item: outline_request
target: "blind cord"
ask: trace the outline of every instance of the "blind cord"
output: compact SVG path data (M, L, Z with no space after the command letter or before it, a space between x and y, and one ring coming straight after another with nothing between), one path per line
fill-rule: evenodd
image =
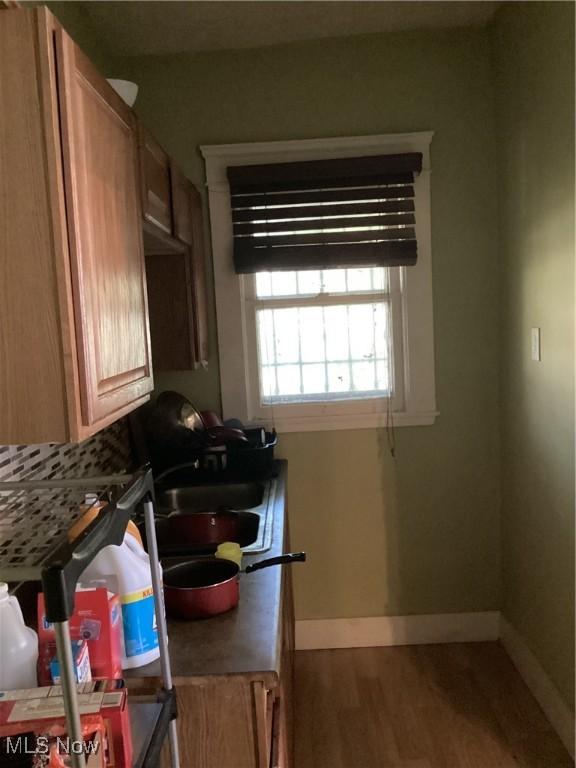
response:
M392 458L396 460L396 440L394 418L391 406L391 398L390 395L387 399L386 416L386 433L389 452Z
M388 448L391 457L396 460L396 440L394 420L394 416L392 408L393 366L393 332L390 331L390 325L388 322L388 335L386 339L388 350L387 362L388 374L389 393L386 399L386 432ZM390 313L390 304L387 309Z

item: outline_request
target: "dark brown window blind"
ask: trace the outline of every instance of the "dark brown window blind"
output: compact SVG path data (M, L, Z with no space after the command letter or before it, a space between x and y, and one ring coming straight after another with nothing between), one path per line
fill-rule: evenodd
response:
M422 156L419 152L390 155L233 167L227 169L231 193L233 224L235 269L237 273L282 270L323 269L334 267L415 265L417 258L417 246L415 230L414 175L421 171Z

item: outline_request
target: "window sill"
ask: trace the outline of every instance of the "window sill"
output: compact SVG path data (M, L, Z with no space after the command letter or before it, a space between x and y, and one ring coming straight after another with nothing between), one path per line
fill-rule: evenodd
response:
M269 427L271 420L278 433L304 432L311 432L384 428L388 425L386 413L377 414L350 414L337 416L333 415L303 416L290 418L284 417L255 420L254 424L258 426L265 424ZM428 412L397 412L393 414L393 427L424 426L433 425L440 412L434 411Z

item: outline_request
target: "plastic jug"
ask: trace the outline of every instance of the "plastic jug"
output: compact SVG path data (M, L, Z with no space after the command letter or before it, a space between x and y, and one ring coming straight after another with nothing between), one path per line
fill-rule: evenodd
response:
M9 690L31 688L35 688L37 684L38 641L36 632L25 625L20 605L16 597L8 595L8 584L0 582L0 690Z
M123 630L122 669L128 669L143 666L159 658L159 650L154 598L151 577L150 561L146 552L131 534L126 534L122 546L111 545L102 549L79 578L82 585L87 586L94 581L107 583L109 589L119 595L122 608Z

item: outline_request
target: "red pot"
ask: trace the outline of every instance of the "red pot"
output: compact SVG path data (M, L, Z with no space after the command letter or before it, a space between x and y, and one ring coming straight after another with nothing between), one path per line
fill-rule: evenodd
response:
M239 578L240 568L232 561L211 557L194 559L165 568L163 573L165 604L168 616L179 619L191 619L208 618L225 612L235 607L239 601ZM247 574L270 566L306 560L306 554L302 552L287 554L263 560L246 567L243 572Z

